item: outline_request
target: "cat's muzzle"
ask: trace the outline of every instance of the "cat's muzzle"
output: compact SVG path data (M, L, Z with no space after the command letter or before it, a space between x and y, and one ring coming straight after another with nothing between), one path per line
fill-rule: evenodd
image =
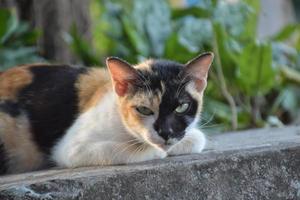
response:
M161 131L157 133L160 135L158 136L162 137L165 141L165 143L163 144L167 145L167 146L176 144L178 142L184 137L185 133L184 131L179 133L169 132L163 132Z

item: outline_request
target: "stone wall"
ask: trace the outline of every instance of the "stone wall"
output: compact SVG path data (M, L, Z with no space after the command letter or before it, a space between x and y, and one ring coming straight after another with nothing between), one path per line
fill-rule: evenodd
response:
M124 166L98 167L70 169L53 169L44 171L0 177L0 199L31 199L103 199L208 199L215 200L272 199L300 199L300 127L289 127L285 128L254 130L216 135L211 135L206 151L198 155L192 155L172 157L162 160L158 160Z

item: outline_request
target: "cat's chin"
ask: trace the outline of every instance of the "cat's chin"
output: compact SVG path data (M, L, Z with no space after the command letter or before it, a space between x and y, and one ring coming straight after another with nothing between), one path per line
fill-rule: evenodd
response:
M158 147L164 151L168 151L173 145L166 144L168 145L162 144L164 145L161 145Z
M168 144L163 143L159 144L152 144L152 146L156 146L155 147L160 149L164 151L168 151L171 147L175 145L176 144Z
M175 139L169 139L168 142L163 141L165 140L154 141L156 142L151 141L150 143L148 140L148 142L150 145L156 147L154 148L158 148L164 151L167 151L172 147L181 141L181 139L177 139L173 138Z
M154 136L150 134L145 137L139 137L139 139L143 140L143 142L151 146L159 149L164 151L168 151L171 147L175 145L179 142L180 142L182 138L176 138L170 139L166 142L165 140L158 136Z

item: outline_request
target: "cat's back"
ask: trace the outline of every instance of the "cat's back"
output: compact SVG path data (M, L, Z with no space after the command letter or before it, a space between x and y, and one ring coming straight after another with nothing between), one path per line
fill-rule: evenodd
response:
M84 105L86 102L95 91L103 88L107 88L110 82L110 78L107 70L100 68L91 68L75 67L67 65L34 64L29 65L25 65L12 68L0 73L0 102L6 101L15 102L28 98L36 97L42 95L46 96L51 95L63 95L63 92L69 93L76 93L81 109L85 110ZM32 95L33 92L36 95Z
M31 65L21 66L10 69L0 74L0 162L7 164L0 167L0 174L9 169L9 171L17 171L30 170L42 165L44 161L44 157L50 153L51 149L57 140L62 137L65 132L72 124L78 115L94 105L109 84L108 74L105 70L92 68L78 68L62 65L35 64Z
M48 90L55 87L66 87L69 85L73 85L79 75L85 73L87 70L84 68L74 68L67 65L59 65L37 64L33 64L31 65L18 66L7 70L8 71L1 72L0 77L0 100L11 101L18 101L20 97L24 94L29 90L35 91L43 90L45 93L45 86Z

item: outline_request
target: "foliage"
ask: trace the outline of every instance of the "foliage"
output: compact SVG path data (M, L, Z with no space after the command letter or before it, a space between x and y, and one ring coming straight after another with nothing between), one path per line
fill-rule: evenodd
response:
M300 74L299 70L300 30L299 25L289 25L277 34L269 38L261 39L256 37L258 18L260 8L259 1L246 0L233 2L218 0L201 0L198 4L185 8L173 8L164 0L143 1L139 0L125 1L94 0L92 12L94 19L94 34L95 54L90 53L90 46L86 45L82 50L81 57L87 53L92 57L90 64L95 64L95 59L103 63L96 55L106 56L111 55L119 56L133 63L149 57L163 57L184 63L200 52L213 51L216 55L214 64L212 68L206 94L203 118L205 123L204 127L212 126L221 130L238 129L267 126L280 126L291 122L299 116L299 92ZM205 122L213 116L213 121Z
M20 64L28 63L37 61L42 59L37 55L37 50L34 46L39 35L39 34L36 30L32 30L27 23L21 22L17 19L16 15L13 10L4 9L0 9L0 19L1 23L0 30L0 70L4 70L10 67Z

